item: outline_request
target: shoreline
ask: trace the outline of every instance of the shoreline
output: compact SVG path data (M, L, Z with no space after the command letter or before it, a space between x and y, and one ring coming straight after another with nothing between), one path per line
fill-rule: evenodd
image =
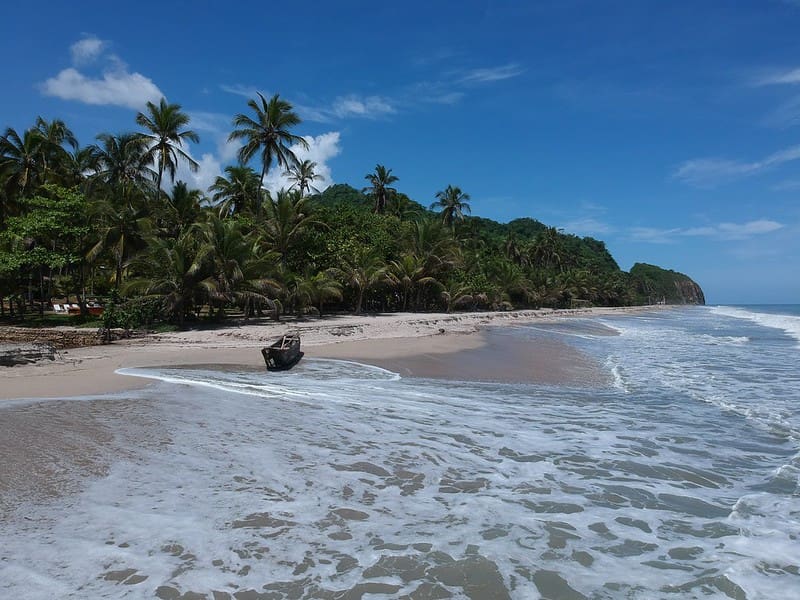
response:
M257 368L264 363L258 350L270 340L290 331L297 331L303 339L303 349L309 357L342 358L374 364L410 376L432 377L442 373L444 365L431 369L432 357L480 349L488 344L481 332L488 327L502 327L540 322L544 323L573 318L590 318L663 310L663 307L636 307L542 310L476 313L392 313L381 315L357 315L333 316L307 321L272 322L150 335L142 338L60 351L55 361L4 367L0 401L15 399L39 399L99 395L143 388L151 384L149 380L115 373L120 368L212 364L239 365ZM551 383L563 382L563 378L551 377L555 363L550 361L528 373L524 380ZM570 347L565 345L550 353L574 363L576 356L564 356ZM513 370L505 369L504 376L513 378ZM531 365L517 365L517 370Z

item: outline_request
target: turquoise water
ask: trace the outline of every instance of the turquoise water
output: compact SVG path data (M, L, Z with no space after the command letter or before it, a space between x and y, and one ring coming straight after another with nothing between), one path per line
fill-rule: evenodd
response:
M164 438L130 446L130 454L80 492L55 502L30 505L23 518L0 524L0 598L176 598L188 593L207 598L797 598L800 584L800 307L700 307L658 311L601 320L620 335L598 335L597 322L578 319L495 330L492 334L528 341L534 353L541 335L572 343L603 367L613 384L595 388L403 379L387 371L344 361L307 360L281 377L261 372L200 367L135 371L156 383L144 391L118 397L129 409L161 424Z

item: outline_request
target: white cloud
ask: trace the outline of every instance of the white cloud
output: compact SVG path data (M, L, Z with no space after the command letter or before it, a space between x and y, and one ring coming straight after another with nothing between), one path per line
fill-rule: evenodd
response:
M508 64L496 67L472 69L464 73L457 81L461 83L485 83L509 79L517 76L523 73L524 69L519 65L515 63Z
M673 175L674 178L693 186L704 188L711 187L737 179L758 174L768 169L784 163L800 159L800 146L795 146L775 153L759 161L747 162L718 158L704 158L687 161L680 165Z
M637 227L630 229L629 234L632 240L653 243L677 243L681 237L702 237L724 241L748 239L754 236L763 235L783 229L785 225L769 219L759 219L743 223L736 223L724 222L719 224L688 228L678 228L662 229L646 227Z
M308 150L299 144L291 146L292 150L300 161L309 160L318 163L314 172L321 177L312 182L313 187L322 191L334 183L331 170L328 161L341 153L340 140L340 134L337 130L316 136L303 136L308 144ZM265 180L264 186L273 193L283 188L288 189L292 183L276 168L270 172Z
M761 78L756 81L756 85L762 85L760 86L772 85L800 84L800 68L796 68L788 71L774 72Z
M368 118L376 118L384 115L396 113L396 111L387 99L377 96L360 97L355 94L338 98L334 101L331 111L337 116L341 118L352 116Z
M219 87L225 92L245 97L249 99L256 99L259 92L267 98L268 95L254 87L240 84L235 84L231 85L223 84Z
M101 78L93 79L85 76L72 67L61 71L56 77L48 79L42 84L42 90L45 95L58 97L67 100L74 100L88 104L97 105L111 105L122 106L138 110L144 107L148 101L156 102L164 95L156 85L150 79L139 73L117 72L105 72Z
M586 217L573 220L564 224L561 228L566 232L582 236L589 236L601 234L609 234L615 232L616 229L611 225L590 217Z
M678 229L662 229L647 227L634 227L629 230L629 234L632 240L651 243L676 243L675 235L681 231Z
M87 36L72 45L70 49L73 63L77 65L86 64L94 61L99 58L103 51L107 46L106 42L94 36Z
M218 176L222 175L223 167L219 159L210 153L204 153L197 162L198 166L197 171L192 171L186 161L182 160L180 161L176 170L175 182L184 181L190 189L200 189L205 195L209 186L212 185ZM173 182L165 175L162 184L162 188L169 192L172 188ZM191 154L188 150L184 148L187 154Z
M730 239L736 239L769 233L782 229L784 225L775 221L764 219L752 221L743 224L727 223L722 223L717 226L717 235Z
M323 123L329 123L339 119L353 118L376 119L397 113L395 101L385 97L377 96L361 96L357 94L350 94L345 96L339 96L328 106L312 106L300 104L293 104L296 110L304 120Z
M73 44L70 48L75 67L103 58L107 64L103 72L95 76L87 76L74 67L67 68L43 82L40 87L43 94L69 100L73 100L93 105L112 105L126 107L139 110L144 107L148 101L156 102L164 95L151 79L137 72L129 72L127 65L114 54L103 54L106 48L106 43L94 37L88 37Z

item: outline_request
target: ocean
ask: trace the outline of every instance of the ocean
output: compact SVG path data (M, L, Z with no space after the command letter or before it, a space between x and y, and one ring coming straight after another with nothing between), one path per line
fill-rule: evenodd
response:
M381 598L560 599L744 598L793 599L800 596L800 305L695 307L500 328L489 333L525 341L533 354L540 339L567 341L603 368L606 383L581 387L403 378L387 370L345 361L308 359L284 375L211 366L128 370L155 382L148 388L101 399L119 407L105 419L115 419L119 451L107 470L64 497L22 504L0 527L0 598L373 599ZM91 403L101 400L84 398L64 402Z

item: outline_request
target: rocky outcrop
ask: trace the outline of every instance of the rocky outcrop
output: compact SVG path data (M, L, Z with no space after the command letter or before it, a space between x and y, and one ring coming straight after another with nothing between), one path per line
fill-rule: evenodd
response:
M673 282L676 288L676 298L679 304L705 305L705 300L703 292L699 285L688 277L685 279L677 279Z
M629 275L633 281L637 296L637 303L642 304L654 304L658 303L704 305L705 301L704 294L700 286L685 274L670 270L663 269L657 266L643 263L636 263L631 269Z
M43 360L55 360L55 348L50 344L40 344L0 344L0 366L12 366L31 363Z

